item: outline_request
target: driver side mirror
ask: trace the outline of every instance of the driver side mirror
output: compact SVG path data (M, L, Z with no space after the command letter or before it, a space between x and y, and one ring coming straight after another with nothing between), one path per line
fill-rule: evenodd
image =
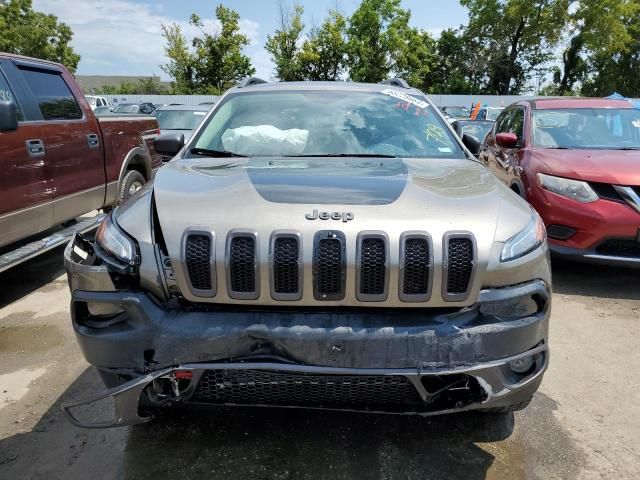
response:
M17 130L18 126L18 122L17 109L15 103L6 101L0 101L0 132Z
M159 136L154 142L154 147L157 153L161 154L161 155L173 157L182 149L185 143L184 134L167 134Z
M462 142L467 148L474 156L478 157L480 152L481 142L474 137L470 135L465 133L462 137Z
M503 133L498 133L495 137L497 145L504 148L516 148L518 145L518 139L517 134L513 133L501 132Z

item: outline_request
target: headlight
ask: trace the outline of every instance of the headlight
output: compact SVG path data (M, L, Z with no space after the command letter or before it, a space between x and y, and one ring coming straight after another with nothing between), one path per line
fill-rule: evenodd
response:
M539 185L547 190L582 203L589 203L598 200L598 196L588 183L581 181L552 176L540 173L537 174Z
M501 261L504 262L514 260L523 256L537 249L546 239L546 230L544 224L538 214L534 212L532 219L525 229L507 241L504 246L501 255Z
M95 239L97 246L108 255L119 262L126 265L135 265L136 261L136 247L133 241L126 236L117 226L109 214L100 225L97 231Z

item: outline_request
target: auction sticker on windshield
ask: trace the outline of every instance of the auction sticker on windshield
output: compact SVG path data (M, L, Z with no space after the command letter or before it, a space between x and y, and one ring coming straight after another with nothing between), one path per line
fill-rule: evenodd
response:
M385 89L380 93L400 99L404 101L412 104L422 109L426 108L429 104L427 102L417 99L414 97L403 92L398 91L393 89Z

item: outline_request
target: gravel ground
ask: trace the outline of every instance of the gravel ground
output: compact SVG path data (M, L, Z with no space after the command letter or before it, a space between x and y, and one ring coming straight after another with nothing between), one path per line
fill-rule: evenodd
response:
M640 270L626 270L561 263L554 264L554 303L551 324L551 365L540 390L527 410L511 415L464 414L425 418L245 408L176 411L142 427L87 431L73 427L61 415L60 402L83 397L88 392L102 387L96 372L86 364L75 341L68 314L69 294L61 262L61 248L0 276L0 478L5 479L135 479L184 478L203 479L421 479L640 478Z

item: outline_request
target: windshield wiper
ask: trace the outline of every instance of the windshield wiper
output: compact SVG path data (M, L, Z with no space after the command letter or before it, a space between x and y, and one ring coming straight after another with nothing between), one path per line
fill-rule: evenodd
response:
M245 157L247 156L228 151L222 150L215 150L199 148L191 148L190 153L197 155L212 157L216 158L231 157Z
M560 150L567 149L572 149L575 147L559 146L551 146L549 147L543 147L546 149L562 149Z
M306 158L335 157L341 158L344 157L369 158L398 158L394 155L381 154L359 153L355 153L351 154L347 153L338 153L336 154L318 154L286 155L283 157L292 158L296 158L301 157Z
M615 150L640 150L640 147L632 146L627 146L623 147L615 148Z

